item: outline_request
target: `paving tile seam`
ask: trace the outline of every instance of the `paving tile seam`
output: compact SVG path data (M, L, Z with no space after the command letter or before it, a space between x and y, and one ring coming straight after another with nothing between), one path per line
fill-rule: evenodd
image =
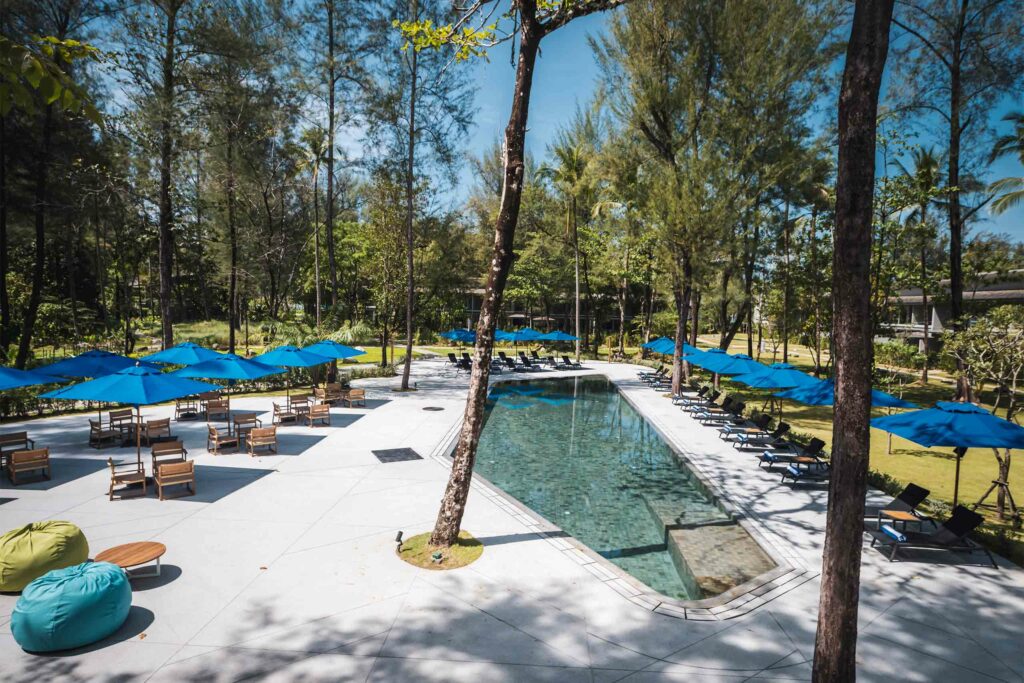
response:
M937 660L947 665L982 676L986 679L1008 683L1011 679L997 677L974 668L950 660L946 658L912 647L898 641L875 634L863 634L863 639L873 638L890 644L899 649L906 650L917 653L923 657L929 659Z
M461 596L448 590L447 588L433 584L431 584L434 589L442 592L460 602L470 608L488 616L496 620L515 631L524 635L538 643L553 651L577 661L578 658L554 645L496 614L465 599ZM585 662L584 666L589 667L591 662Z

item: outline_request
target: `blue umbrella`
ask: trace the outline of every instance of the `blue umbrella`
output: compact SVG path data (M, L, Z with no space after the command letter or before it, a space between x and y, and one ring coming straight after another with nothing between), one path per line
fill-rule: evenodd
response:
M559 330L543 334L536 338L539 340L561 342L568 342L577 341L578 337Z
M42 394L40 398L109 402L132 405L136 408L139 426L141 422L140 406L164 402L210 390L219 389L215 385L178 376L174 373L167 373L139 364L98 378ZM141 429L137 427L137 458L141 466Z
M994 415L973 403L945 402L939 401L931 408L876 418L871 421L871 426L897 435L926 447L954 447L956 455L956 476L954 488L954 507L958 501L958 494L960 463L968 448L1000 448L1017 449L1024 448L1024 427Z
M668 338L663 338L662 340L658 340L654 346L650 347L652 351L664 355L673 356L675 353L675 341ZM684 356L689 356L696 354L702 353L701 350L694 347L689 344L684 342L682 347ZM691 363L693 361L688 357L684 359Z
M144 361L174 365L193 365L197 363L221 357L225 354L198 345L191 342L182 342L182 343L152 354L142 357Z
M440 336L449 339L449 340L464 343L474 343L476 340L476 334L474 331L466 329L454 329L440 333Z
M825 380L816 380L776 394L776 397L794 400L809 405L829 406L834 404L834 378ZM873 407L900 408L914 408L918 405L881 391L872 389L871 395Z
M332 362L331 358L318 354L306 351L291 345L283 345L257 356L252 359L261 363L288 368L307 368ZM290 387L286 384L286 396L289 395Z
M542 334L536 330L528 327L511 332L507 332L500 330L496 330L495 339L499 341L509 341L516 343L523 341L534 341L542 339Z
M663 336L653 340L649 341L646 343L641 345L641 348L653 349L656 344L663 341L672 341L667 337Z
M305 347L303 350L307 352L337 360L342 360L353 357L366 354L365 351L341 344L332 340L324 340Z
M720 349L709 349L692 360L687 355L684 359L707 370L719 375L742 375L760 370L765 367L745 354L730 355Z
M62 383L70 380L60 377L54 377L35 371L21 370L14 368L0 367L0 391L5 390L29 386L47 384Z
M732 377L732 382L739 382L754 388L775 389L785 389L818 383L819 380L799 370L787 363L777 363L770 366L760 368L753 372Z
M256 356L252 359L265 364L289 368L296 367L304 368L329 363L332 359L323 355L303 350L297 347L289 345L285 345Z
M126 368L138 366L156 370L158 366L154 364L105 351L97 349L93 349L71 358L64 359L37 369L34 371L49 375L69 377L99 377L115 373Z
M282 368L243 358L234 354L224 354L217 358L201 362L179 370L171 374L181 377L192 378L234 380L252 380L285 372Z

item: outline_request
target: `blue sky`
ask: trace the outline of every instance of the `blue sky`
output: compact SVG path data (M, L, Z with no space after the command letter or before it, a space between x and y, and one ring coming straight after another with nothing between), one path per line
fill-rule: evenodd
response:
M602 32L608 15L598 14L576 20L545 39L534 77L527 140L527 153L537 159L541 158L563 124L571 118L577 105L589 102L595 89L599 72L586 36ZM467 142L467 153L476 157L487 150L501 135L509 114L515 72L509 62L509 47L505 45L495 49L489 61L482 60L475 65L475 79L478 84L476 126L470 132ZM997 217L986 216L973 229L1009 234L1019 240L1024 240L1024 208L1019 208ZM1015 160L1005 159L991 165L989 180L1009 175L1024 176L1024 168ZM474 185L472 170L464 168L454 194L456 199L463 199ZM993 119L998 120L1008 111L1024 108L1024 95L1018 95L1016 99L1008 98L993 112Z

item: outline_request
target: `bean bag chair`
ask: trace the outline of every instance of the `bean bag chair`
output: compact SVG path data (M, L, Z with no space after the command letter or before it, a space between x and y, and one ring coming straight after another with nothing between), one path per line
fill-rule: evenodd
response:
M64 521L46 521L28 524L20 528L12 530L0 537L0 592L17 592L49 571L79 564L87 560L89 553L88 543L82 531L72 523Z
M28 652L47 652L81 647L105 638L118 630L127 618L131 605L131 587L123 570L117 566L107 562L87 562L70 567L54 570L35 580L25 588L12 613L11 629L17 643Z

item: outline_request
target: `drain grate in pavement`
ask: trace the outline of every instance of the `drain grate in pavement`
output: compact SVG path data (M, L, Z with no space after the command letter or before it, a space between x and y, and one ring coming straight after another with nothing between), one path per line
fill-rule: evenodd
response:
M427 406L421 409L421 410L434 412L439 411L443 411L444 409L443 407L435 406Z
M381 463L390 463L416 460L420 460L423 458L411 448L399 448L395 449L372 450L372 452Z

